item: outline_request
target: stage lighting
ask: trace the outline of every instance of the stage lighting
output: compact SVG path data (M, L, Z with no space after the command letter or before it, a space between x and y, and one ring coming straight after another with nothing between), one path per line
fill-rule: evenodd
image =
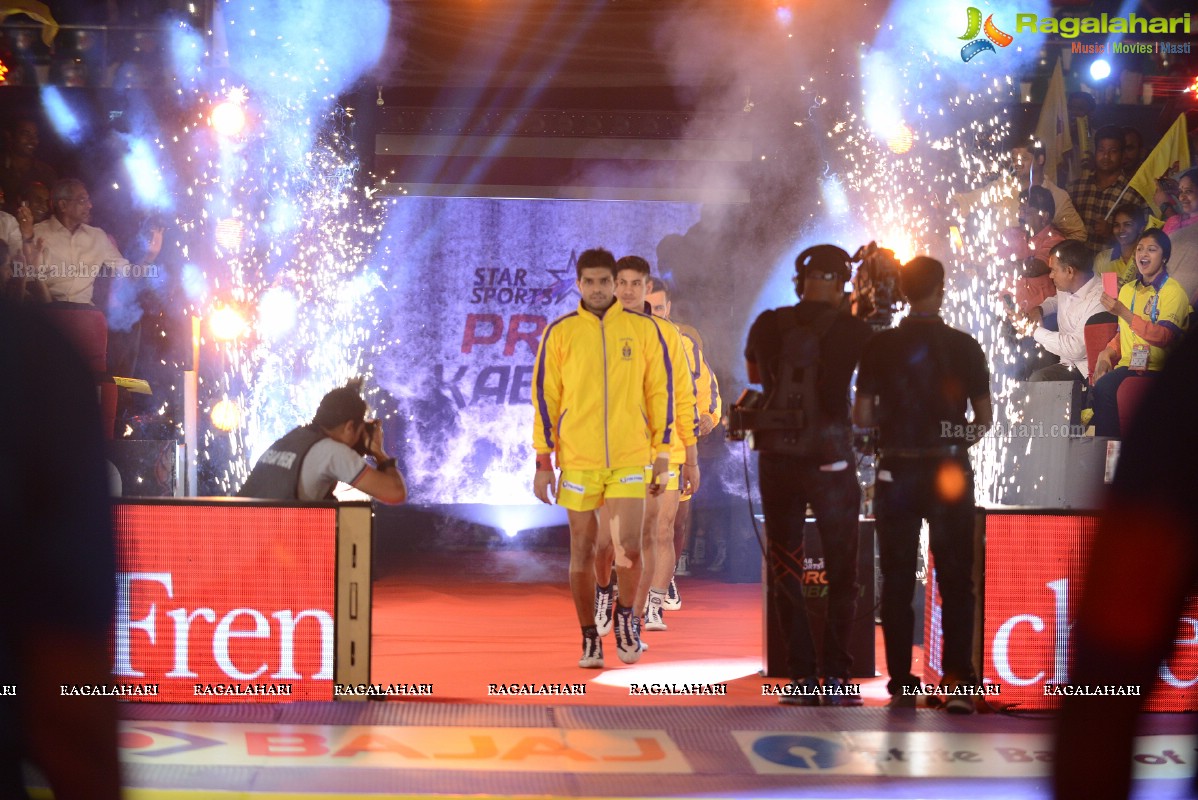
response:
M913 145L914 139L914 134L910 127L900 121L887 137L887 145L891 152L898 155L903 155L910 151Z
M235 218L228 218L218 221L215 230L215 239L221 249L230 253L235 253L240 250L244 227L241 221Z
M237 403L228 399L224 399L215 404L210 413L210 418L213 426L219 430L228 432L237 429L241 423L241 410Z
M274 287L263 293L259 301L258 312L258 332L264 339L273 341L282 339L294 329L298 314L298 303L294 295L283 287Z
M222 136L229 138L236 136L242 132L246 124L246 115L241 103L231 100L225 100L215 106L210 115L210 125Z
M1097 59L1091 63L1089 70L1090 75L1094 80L1099 81L1105 80L1111 73L1111 67L1109 62L1104 59Z
M238 310L229 306L220 306L209 315L209 329L214 339L218 341L232 341L243 335L247 328L246 320Z

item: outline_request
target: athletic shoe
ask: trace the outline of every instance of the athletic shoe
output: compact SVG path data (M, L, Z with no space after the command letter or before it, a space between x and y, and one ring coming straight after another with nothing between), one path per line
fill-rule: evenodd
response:
M663 593L656 590L650 590L647 605L647 609L644 620L644 629L648 631L664 631L669 629L664 621L662 608L664 597Z
M640 637L640 617L632 612L632 608L622 607L617 605L615 614L614 631L617 647L617 654L621 661L627 664L632 664L639 660L642 652Z
M808 677L799 682L791 682L784 688L779 700L780 704L811 707L820 705L821 694L819 678L814 677Z
M583 645L583 653L582 657L579 661L579 668L596 669L604 667L604 663L602 645L602 640L598 634L591 636L584 634Z
M825 677L823 681L824 694L822 703L827 706L845 706L854 707L864 705L864 700L859 691L859 685L854 688L852 684L844 679L836 677Z
M688 562L688 556L685 552L680 555L675 570L675 575L685 577L687 577L691 575Z
M915 695L898 694L891 697L887 704L887 708L892 709L916 709L918 697Z
M682 604L675 580L671 578L666 597L662 606L664 610L676 611L682 609Z
M599 636L604 636L611 632L613 619L613 610L616 594L616 588L614 584L605 587L596 586L594 619Z

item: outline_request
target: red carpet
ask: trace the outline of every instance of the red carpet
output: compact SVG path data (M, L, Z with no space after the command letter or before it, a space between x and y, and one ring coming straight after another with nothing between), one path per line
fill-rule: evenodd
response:
M376 683L433 684L434 701L611 705L628 703L774 705L777 698L762 696L762 684L780 680L759 678L763 640L761 585L729 584L706 577L678 578L684 609L666 614L669 631L643 634L651 649L632 667L620 663L611 634L604 641L606 670L584 670L576 666L581 650L580 635L567 586L567 557L560 553L529 553L511 550L478 550L452 553L413 553L403 566L375 579L371 679ZM727 684L726 698L707 696L630 695L628 683ZM487 694L489 684L586 684L586 695L512 696ZM863 682L868 704L884 702L884 680Z

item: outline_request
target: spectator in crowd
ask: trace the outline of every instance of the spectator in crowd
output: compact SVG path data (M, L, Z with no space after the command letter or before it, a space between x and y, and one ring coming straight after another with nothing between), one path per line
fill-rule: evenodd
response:
M1066 239L1051 223L1055 210L1053 198L1049 191L1040 186L1032 186L1020 210L1021 231L1009 231L1007 237L1020 264L1018 275L1015 282L1015 303L1019 311L1025 314L1055 293L1056 289L1049 274L1049 258L1053 247Z
M1178 231L1198 222L1198 166L1183 172L1178 181L1176 213L1166 219L1162 228L1165 233L1172 236Z
M35 224L49 219L52 213L49 186L39 181L33 181L24 185L22 192L18 199L20 205L27 206L31 210Z
M1004 192L1003 182L999 180L973 191L955 195L954 200L962 216L968 216L978 210L998 205L1004 214L1000 221L1000 227L1005 227L1014 223L1018 216L1020 199L1034 185L1048 190L1053 198L1054 208L1052 223L1065 237L1084 241L1086 237L1086 227L1066 191L1056 184L1044 171L1046 152L1041 142L1024 137L1015 137L1010 148L1011 169L1017 184L1014 192Z
M1035 370L1030 377L1030 381L1070 381L1085 380L1089 373L1084 331L1085 325L1092 315L1103 312L1101 279L1094 275L1092 255L1083 243L1066 239L1053 249L1049 259L1050 275L1056 289L1056 294L1047 298L1039 305L1031 309L1029 315L1036 326L1032 336L1045 350L1060 357L1060 362ZM1044 318L1056 317L1056 330L1051 330L1043 325Z
M1059 175L1058 180L1064 183L1071 183L1093 168L1094 148L1091 133L1091 121L1090 116L1096 108L1096 102L1093 96L1083 91L1069 92L1067 103L1069 121L1074 147L1066 153L1066 160L1062 164L1060 169L1065 174Z
M1094 170L1072 183L1069 193L1087 228L1087 246L1096 254L1103 249L1111 234L1111 224L1108 216L1120 200L1143 206L1143 199L1132 189L1126 189L1128 177L1123 168L1124 140L1122 130L1114 126L1104 126L1095 133Z
M18 116L12 119L6 129L5 155L0 163L0 185L5 197L5 211L15 214L23 186L33 182L39 182L48 187L55 184L57 175L53 167L35 156L40 141L38 126L31 118Z
M130 266L109 236L101 229L90 225L92 205L86 185L76 179L64 179L54 185L51 196L54 212L50 219L33 225L33 234L44 241L39 268L39 277L45 281L53 300L92 305L95 280L102 266L118 269ZM152 247L145 260L150 261L157 256L157 249ZM156 246L162 246L160 237Z
M1153 376L1163 368L1168 352L1186 329L1191 309L1188 296L1178 282L1169 277L1167 267L1171 254L1170 238L1159 229L1149 229L1142 234L1136 245L1135 256L1137 271L1136 280L1120 288L1118 300L1104 293L1102 300L1103 307L1119 318L1119 331L1097 358L1094 371L1095 381L1092 396L1093 424L1097 436L1119 437L1120 433L1117 394L1120 384L1132 375Z
M34 278L29 265L37 263L44 243L33 236L33 214L27 206L17 208L17 218L0 210L0 259L0 292L15 303L31 302L50 303L49 293L44 283Z
M1128 126L1123 128L1124 143L1123 166L1125 172L1130 175L1134 175L1146 158L1143 142L1143 137L1139 130L1134 127Z
M1112 214L1114 245L1098 254L1094 260L1094 272L1098 274L1109 272L1116 272L1120 288L1135 278L1134 248L1147 223L1147 211L1145 207L1130 203L1121 203Z

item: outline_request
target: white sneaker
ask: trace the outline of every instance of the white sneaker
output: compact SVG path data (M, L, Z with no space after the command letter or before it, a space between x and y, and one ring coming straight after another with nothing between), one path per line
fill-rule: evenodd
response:
M664 610L676 611L682 609L682 604L675 580L671 578L667 593L662 606Z
M617 606L614 624L614 631L617 647L617 654L621 661L627 664L632 664L639 660L642 652L640 637L640 617L634 614L630 608L622 608Z
M675 575L678 576L687 577L691 575L689 568L687 553L683 552L678 560L675 571Z
M664 631L669 629L664 621L662 607L663 606L664 594L656 590L650 590L649 595L647 609L645 616L644 629L647 631Z
M611 632L613 621L613 613L617 588L612 584L605 589L596 585L594 618L597 631L599 636L604 636Z
M597 635L593 637L584 635L583 646L583 654L579 661L579 668L596 669L604 667L604 663L601 638Z

